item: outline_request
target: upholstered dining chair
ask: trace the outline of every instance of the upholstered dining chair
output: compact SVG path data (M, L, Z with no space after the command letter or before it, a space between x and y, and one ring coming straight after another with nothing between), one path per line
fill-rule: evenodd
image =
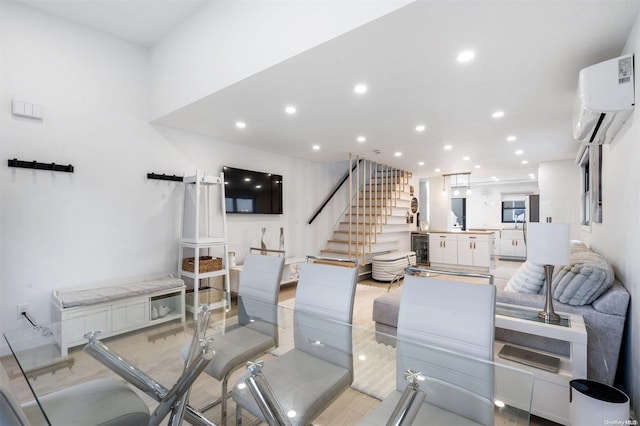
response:
M115 379L98 379L48 394L38 399L45 409L50 425L84 424L82 425L96 424L118 426L134 426L147 424L150 418L149 409L145 403L129 386ZM12 391L8 377L4 369L0 367L0 425L15 426L42 425L48 424L36 402L30 402L21 406Z
M357 275L357 262L333 261L314 263L309 259L301 265L294 306L293 327L294 348L264 364L262 372L282 409L288 416L287 422L296 425L307 425L314 419L353 382L352 333L351 326ZM241 423L243 408L264 422L265 418L249 389L244 386L247 374L234 385L232 397L236 403L236 424Z
M199 410L203 412L218 404L221 404L221 425L226 424L228 398L230 394L227 390L229 375L238 368L244 366L247 361L264 353L278 344L277 308L279 289L284 263L284 257L253 254L249 254L245 256L238 287L238 324L224 331L210 336L213 340L215 355L204 372L222 383L221 397ZM184 346L182 354L185 358L189 346Z
M491 285L436 279L431 277L406 275L404 281L398 317L396 364L396 389L381 402L360 424L365 425L386 425L408 384L404 374L407 370L418 371L425 380L419 383L420 390L426 393L426 398L419 408L413 424L426 425L454 424L459 425L493 425L494 406L493 401L493 360L495 309L495 287Z

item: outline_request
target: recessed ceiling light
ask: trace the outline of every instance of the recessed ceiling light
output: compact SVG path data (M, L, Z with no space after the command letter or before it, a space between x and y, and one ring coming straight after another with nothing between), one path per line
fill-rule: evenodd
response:
M532 174L528 177L530 177L530 179L535 179L535 175Z
M453 148L452 145L444 145L443 148L445 150L451 150Z
M439 172L442 170L439 168L434 169L435 172Z
M320 150L320 146L318 145L313 145L313 150Z
M419 161L421 162L418 162L419 167L420 166L424 166L425 163L423 161Z
M515 153L517 155L521 155L523 154L523 150L516 150Z
M475 52L471 50L466 50L461 52L460 52L457 57L458 62L464 63L467 62L471 61L474 57L475 56Z
M523 160L522 159L521 164L528 164L528 160Z
M498 178L496 176L492 176L491 178L492 180L496 180Z
M358 136L357 139L358 142L361 143L365 142L366 141L366 137L364 136Z
M518 139L517 138L517 137L513 135L511 135L506 138L506 139L508 142L512 142Z
M499 118L503 117L505 113L502 111L495 111L492 115L493 118Z
M469 161L470 159L470 157L468 156L464 156L463 159L463 161Z
M474 168L479 169L481 166L477 164L477 165L474 166Z
M366 93L368 89L366 85L364 84L357 84L354 88L354 92L358 94L362 94Z
M297 110L296 107L292 106L288 106L285 108L285 112L288 114L295 114Z
M396 152L393 154L397 157L403 156L402 155L402 153L400 152Z
M417 125L415 129L418 132L424 132L426 130L426 126L421 124L422 125Z
M262 185L256 185L255 188L257 189L261 189L262 187Z
M246 128L246 123L244 122L239 121L237 122L236 123L236 127L242 129Z
M250 182L251 180L251 178L247 177L245 178L244 179L245 182Z

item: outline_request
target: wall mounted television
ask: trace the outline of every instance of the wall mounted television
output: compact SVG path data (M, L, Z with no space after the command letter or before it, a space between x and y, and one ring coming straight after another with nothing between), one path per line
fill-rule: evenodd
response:
M227 213L254 214L283 214L282 192L283 180L281 175L247 170L224 166L223 169L225 184L225 201Z

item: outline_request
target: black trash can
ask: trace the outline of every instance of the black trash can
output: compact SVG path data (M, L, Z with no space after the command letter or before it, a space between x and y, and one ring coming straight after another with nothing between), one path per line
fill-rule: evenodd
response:
M623 392L611 386L596 381L580 379L570 380L570 424L575 426L624 425L630 424L630 406L629 397Z

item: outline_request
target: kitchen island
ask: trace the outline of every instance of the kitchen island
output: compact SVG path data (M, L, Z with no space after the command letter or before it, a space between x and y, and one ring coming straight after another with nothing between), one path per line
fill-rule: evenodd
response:
M463 270L478 272L488 272L492 268L494 244L494 233L490 231L429 231L429 248L430 264L432 268Z

